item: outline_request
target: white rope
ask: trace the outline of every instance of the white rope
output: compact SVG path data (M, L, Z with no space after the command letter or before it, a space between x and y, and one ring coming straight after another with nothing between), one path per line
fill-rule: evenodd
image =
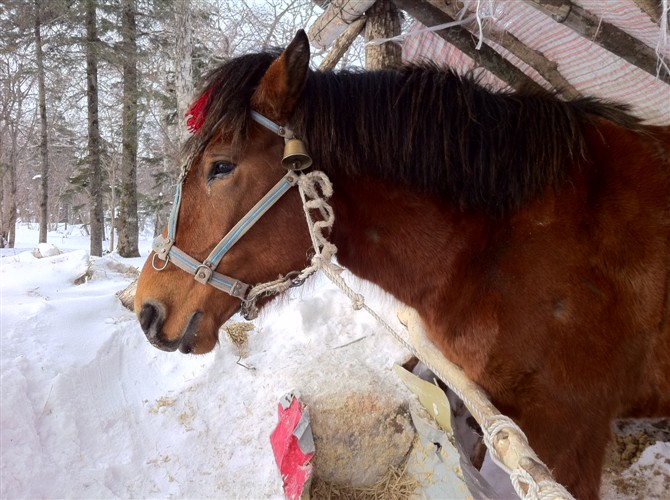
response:
M661 15L659 19L659 29L660 27L659 37L656 48L657 64L657 77L659 77L663 71L670 74L670 67L668 64L668 18L670 15L670 4L669 0L661 0Z
M366 46L380 45L387 42L403 42L406 38L429 32L440 31L446 29L467 24L476 19L477 15L472 15L467 18L453 21L419 29L392 37L388 38L377 38L369 41L364 44Z
M333 208L324 201L332 195L332 184L326 175L318 170L307 173L301 174L298 179L298 186L304 209L310 236L315 253L311 260L310 265L298 273L292 273L286 276L282 276L275 280L255 285L250 290L242 305L245 316L249 319L256 317L258 313L256 302L258 298L274 294L279 294L299 284L322 268L322 262L329 261L335 254L337 250L335 246L327 240L324 232L332 227L334 220ZM321 220L314 221L309 210L318 210L321 216Z
M331 259L337 253L337 248L327 238L323 231L331 229L334 222L334 214L332 208L326 201L332 194L332 184L324 172L314 171L300 176L298 185L309 232L315 252L310 265L300 273L299 279L303 279L320 270L351 300L353 308L357 310L364 309L376 320L406 349L419 359L434 373L441 375L437 369L427 362L417 349L390 325L375 311L366 304L363 296L352 289L341 276L343 268L333 263ZM569 499L573 498L564 487L552 480L535 480L532 474L520 467L512 469L505 464L496 449L495 442L500 436L511 431L516 433L521 439L524 445L530 450L525 434L510 418L503 415L490 416L481 411L476 404L442 375L441 378L466 405L482 427L484 441L494 462L509 474L514 489L521 498L530 500L551 499ZM267 284L275 291L290 286L280 279L275 285ZM311 211L318 210L322 219L314 221ZM528 458L540 464L540 460L532 451Z

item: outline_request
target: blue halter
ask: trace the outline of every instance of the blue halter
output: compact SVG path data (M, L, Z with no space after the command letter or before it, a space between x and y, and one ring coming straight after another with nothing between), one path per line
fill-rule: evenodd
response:
M170 262L181 269L194 276L195 280L203 284L208 284L234 297L244 301L251 286L241 281L214 271L224 256L234 245L290 188L297 185L299 175L289 166L289 170L267 194L252 207L249 211L220 241L204 261L200 262L189 255L175 245L176 230L182 192L183 178L177 186L174 203L169 217L167 237L160 235L155 238L152 245L154 253L152 260L152 267L158 271L164 270ZM256 122L288 141L294 139L292 131L275 123L259 113L252 111L251 116ZM300 169L306 168L312 163L310 159L309 162L299 166ZM165 262L161 265L157 264L157 259Z

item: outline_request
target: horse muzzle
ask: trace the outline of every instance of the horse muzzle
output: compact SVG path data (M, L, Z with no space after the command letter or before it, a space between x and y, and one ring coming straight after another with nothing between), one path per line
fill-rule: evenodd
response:
M165 310L162 305L154 303L144 303L138 315L139 322L149 342L155 347L161 350L169 352L173 352L178 349L183 353L190 353L194 351L195 347L195 339L197 336L197 325L202 313L198 312L194 313L189 320L184 330L178 338L172 340L166 339L163 331L163 327L165 320Z

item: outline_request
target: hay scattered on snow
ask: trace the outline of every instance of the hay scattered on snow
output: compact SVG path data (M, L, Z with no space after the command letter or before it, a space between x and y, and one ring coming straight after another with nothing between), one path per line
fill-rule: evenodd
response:
M254 324L250 322L234 322L223 326L223 328L226 332L229 338L237 350L238 355L242 358L246 357L248 354L248 335L254 328Z
M410 497L417 489L420 485L416 478L407 474L405 467L391 467L380 481L371 486L356 488L351 487L328 482L319 478L318 476L313 479L310 491L311 498L318 499L363 500L404 500Z

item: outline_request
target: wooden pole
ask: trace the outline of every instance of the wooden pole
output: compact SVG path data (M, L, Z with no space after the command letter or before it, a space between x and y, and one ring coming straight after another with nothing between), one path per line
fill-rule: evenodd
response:
M373 4L376 0L333 0L326 9L312 25L307 32L311 43L315 46L323 49L327 48L346 30L347 26L363 15Z
M670 84L670 74L666 72L657 72L657 56L654 50L644 43L617 27L596 17L596 16L568 0L524 0L525 2L551 17L557 22L563 24L590 41L599 45L619 57L636 66L664 82Z
M575 88L559 71L557 63L546 58L543 53L532 48L522 42L509 32L504 32L494 28L492 24L485 22L483 27L485 36L490 40L495 40L496 43L504 48L534 69L555 89L565 97L569 99L578 97L579 93ZM437 0L428 0L431 4L453 18L457 17L459 10L456 5ZM475 25L473 23L464 27L474 34Z
M417 357L458 395L462 395L463 402L480 425L483 431L490 434L489 430L492 424L499 420L502 416L499 410L489 401L481 387L468 378L462 369L447 359L428 338L421 319L417 311L408 307L401 310L398 315L400 321L408 328L409 342L417 353ZM526 472L536 484L548 489L548 496L557 499L573 499L569 492L554 481L549 470L530 447L526 437L519 429L512 426L496 427L491 438L494 453L513 474L521 470ZM519 480L520 489L528 491L531 485ZM540 498L545 498L541 491Z
M361 17L350 24L342 35L334 42L330 51L319 67L320 72L321 71L333 70L339 61L349 48L353 42L362 31L366 23L366 17Z
M660 0L632 0L642 11L646 13L655 24L660 24L660 21L662 12Z
M480 50L476 50L471 34L465 28L459 27L452 28L435 31L435 33L473 59L476 64L485 68L510 86L515 89L526 88L543 90L542 87L484 42ZM418 2L414 0L394 0L396 5L423 24L429 26L453 22L453 18L427 1Z
M365 28L365 41L369 42L374 40L394 37L400 35L401 30L400 13L397 7L392 0L377 0L366 12L367 21ZM391 67L398 67L401 63L401 49L400 45L394 42L386 42L379 44L371 44L366 46L366 69L371 70L376 70Z

